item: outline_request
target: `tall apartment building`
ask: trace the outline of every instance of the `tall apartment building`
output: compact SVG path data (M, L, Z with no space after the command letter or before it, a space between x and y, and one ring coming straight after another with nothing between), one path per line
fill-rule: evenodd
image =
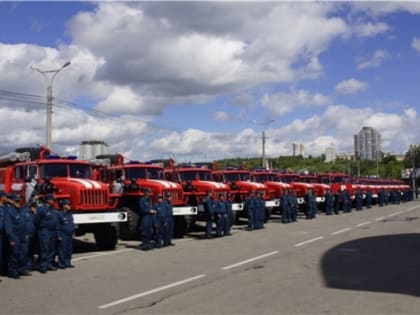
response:
M304 156L304 144L302 143L293 143L293 154L291 155L296 156L300 156L298 155Z
M361 159L372 160L376 161L382 159L381 136L377 131L370 127L365 126L361 129L357 135L354 135L354 146L355 156Z
M80 159L85 160L89 160L94 159L97 155L108 154L108 144L103 141L95 140L91 140L87 141L81 141L83 142L79 145L80 153Z

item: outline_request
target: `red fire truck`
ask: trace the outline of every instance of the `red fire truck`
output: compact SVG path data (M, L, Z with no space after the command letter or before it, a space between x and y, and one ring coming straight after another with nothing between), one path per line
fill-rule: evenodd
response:
M79 236L89 232L94 234L97 247L102 250L115 248L118 238L118 227L119 223L127 221L127 213L118 209L117 206L120 195L110 193L107 185L94 179L91 165L86 161L79 160L75 157L61 157L52 153L48 148L43 147L35 148L21 148L16 150L17 152L0 157L0 188L6 192L20 195L23 203L28 202L33 190L38 189L42 196L48 193L53 193L58 202L61 199L70 199L76 228L75 234Z
M302 182L299 178L299 174L291 172L285 171L279 171L281 172L277 172L278 177L279 177L281 182L288 183L291 187L291 189L295 191L299 206L299 207L303 208L304 206L305 200L305 196L307 193L309 189L313 189L313 185L311 184Z
M171 200L173 205L174 225L174 237L181 237L187 233L190 229L197 213L197 207L186 202L183 190L180 184L166 180L164 177L164 169L161 163L133 161L125 161L124 157L118 153L114 155L102 155L95 157L98 159L109 159L110 165L100 172L101 179L109 184L112 190L116 193L121 193L121 197L117 206L128 213L128 219L126 223L120 225L120 237L123 239L138 239L140 235L139 231L140 225L139 204L140 198L144 196L144 189L149 188L152 193L152 199L155 203L157 194L165 195L167 192L171 193Z

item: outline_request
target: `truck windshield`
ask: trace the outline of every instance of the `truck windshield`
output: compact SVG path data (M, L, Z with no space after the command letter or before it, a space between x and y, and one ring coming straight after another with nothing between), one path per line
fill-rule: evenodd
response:
M163 170L159 168L154 168L136 167L126 168L126 177L129 179L135 178L138 179L159 179L159 180L163 179Z
M250 180L250 178L249 174L245 173L228 173L226 174L225 175L225 180L228 181L232 182L237 181L246 181Z
M51 177L65 177L86 178L91 178L91 170L90 166L82 164L77 164L56 163L44 164L40 166L40 178Z
M195 171L186 171L180 172L180 176L182 181L191 181L196 180L211 181L211 171L199 171L193 170Z

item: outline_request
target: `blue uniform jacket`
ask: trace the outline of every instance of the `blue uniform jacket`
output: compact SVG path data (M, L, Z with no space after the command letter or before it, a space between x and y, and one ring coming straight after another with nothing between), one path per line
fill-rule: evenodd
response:
M51 232L57 232L58 217L56 209L52 206L47 205L43 205L38 208L37 212L34 217L34 222L36 227L40 230L47 230Z
M36 230L36 228L34 222L34 218L35 214L31 211L30 207L26 207L22 209L22 215L24 216L25 222L25 229L26 235L27 235L31 237L35 234Z
M26 238L25 228L26 222L21 210L11 206L6 209L6 211L4 228L9 241L14 242L22 241Z
M253 197L248 197L245 202L245 205L248 210L251 209L253 209L257 207L257 203L255 198Z
M164 222L166 211L166 209L165 202L161 201L163 202L158 202L154 204L153 209L156 210L156 219L157 223L161 223Z
M4 232L4 225L5 215L6 209L7 209L5 205L1 205L0 208L0 234L1 236Z
M139 204L140 210L140 214L144 216L144 215L148 215L152 214L150 212L152 209L152 201L150 197L143 197L142 199L141 197Z
M219 200L217 202L216 200L215 208L215 212L218 214L222 215L227 213L226 203Z
M166 200L164 201L165 211L165 218L172 218L173 214L173 207L172 203L168 200Z
M72 236L74 232L74 224L73 217L72 213L66 210L62 210L58 212L58 219L57 236L59 237Z
M204 206L205 214L210 215L210 216L214 215L215 211L215 204L211 198L209 197L207 197L204 202Z

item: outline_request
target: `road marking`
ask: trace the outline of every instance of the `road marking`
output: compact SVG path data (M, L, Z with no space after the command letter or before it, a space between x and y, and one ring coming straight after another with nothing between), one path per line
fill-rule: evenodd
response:
M125 249L121 250L117 250L109 252L95 254L87 256L80 257L78 258L72 259L72 262L78 261L85 260L92 258L94 258L104 256L119 254L124 252L133 251L133 249Z
M205 277L206 275L202 274L192 277L176 282L166 285L147 291L137 294L118 300L114 301L110 303L99 306L96 308L103 309L109 308L111 307L140 298L151 294L171 288L177 286Z
M405 210L405 212L410 212L415 210L420 207L420 206L414 206L416 207L412 207Z
M387 215L387 217L391 217L396 216L402 213L403 213L403 211L400 211Z
M330 234L333 235L337 235L341 233L343 233L352 229L349 227L347 228L345 228L341 230L336 231Z
M235 264L227 266L221 268L221 270L227 270L232 268L237 267L244 264L258 260L266 257L274 255L280 252L278 251L274 251L272 252L255 257L241 262L239 262Z
M371 223L371 221L366 221L364 222L363 222L357 225L357 227L361 227L365 225L367 225Z
M324 238L325 237L322 236L312 239L299 243L295 244L294 247L299 247L306 244L320 240Z
M386 219L383 217L378 217L380 218L376 218L375 221L380 221Z

